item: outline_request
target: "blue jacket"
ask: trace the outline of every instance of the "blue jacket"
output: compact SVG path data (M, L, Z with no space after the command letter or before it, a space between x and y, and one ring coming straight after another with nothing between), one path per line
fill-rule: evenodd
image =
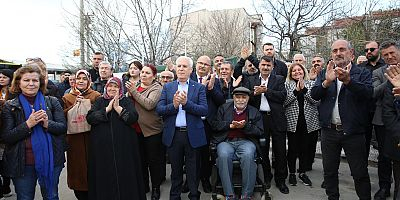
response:
M189 142L193 148L201 147L207 144L203 121L202 122L201 116L207 116L208 110L205 87L201 84L191 80L189 80L187 103L182 108L186 113L186 121L187 125ZM173 105L173 97L175 93L178 89L178 81L173 81L173 82L165 84L158 104L156 110L159 115L163 117L164 122L163 137L163 142L167 147L171 146L175 132L175 125L176 119L179 109L175 109Z
M339 105L339 113L344 131L347 134L363 134L367 131L367 127L370 122L369 119L369 101L372 101L373 89L371 72L365 68L361 68L354 64L353 63L350 72L351 81L347 85L343 84L340 90L338 103ZM321 100L319 108L319 116L321 127L329 128L331 124L331 118L337 95L337 87L336 80L327 88L322 88L322 83L325 79L325 69L318 76L314 86L312 88L311 95L314 100Z

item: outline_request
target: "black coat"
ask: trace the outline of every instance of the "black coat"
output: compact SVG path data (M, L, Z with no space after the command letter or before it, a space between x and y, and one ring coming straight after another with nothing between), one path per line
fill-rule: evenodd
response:
M4 166L4 172L7 177L19 177L24 175L25 163L25 140L30 137L31 131L27 126L24 112L17 96L15 98L5 103L2 114L3 124L1 138L2 142L6 144L3 160ZM52 138L54 159L54 166L62 166L65 161L65 157L64 152L67 150L66 139L65 140L67 128L63 109L56 98L47 96L45 97L46 107L47 105L46 112L48 116L48 133L50 133Z
M232 123L233 119L234 106L234 102L228 102L219 107L217 113L215 121L212 122L212 127L215 132L213 138L212 143L217 144L226 140L230 130L230 124ZM259 111L254 106L248 105L246 109L247 111L246 124L243 128L243 130L248 137L248 139L255 139L259 136L263 134L263 124L262 117Z
M268 101L269 106L270 106L273 123L276 127L270 127L279 131L286 131L287 122L286 121L285 110L283 105L286 98L287 94L285 87L285 79L283 76L270 74L268 81L267 90L264 94ZM251 92L249 104L259 109L261 102L261 95L254 95L254 86L258 86L261 84L261 80L259 76L251 76L243 85L247 88L251 90Z
M393 85L389 82L387 82L388 87L385 90L383 101L383 112L382 119L386 129L384 149L384 153L390 158L394 160L400 161L400 147L398 146L400 143L400 97L396 99L392 93Z
M225 99L223 95L222 88L221 90L220 82L218 78L215 78L214 86L212 90L208 90L207 86L205 87L206 93L207 102L208 108L207 120L210 124L212 122L215 117L215 115L219 106L225 103ZM193 72L190 77L190 79L196 82L198 82L198 78L197 77L196 72Z
M98 200L107 200L112 199L116 200L133 199L141 200L146 199L141 167L141 160L139 155L137 135L131 125L138 120L138 115L135 109L133 102L130 98L124 97L118 102L123 109L120 116L114 109L107 114L105 110L110 101L100 97L95 102L87 115L87 120L91 127L89 153L88 169L89 199Z

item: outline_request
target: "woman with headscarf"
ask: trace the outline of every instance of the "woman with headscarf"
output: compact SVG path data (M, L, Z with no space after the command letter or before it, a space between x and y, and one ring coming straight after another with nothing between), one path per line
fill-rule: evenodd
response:
M67 134L67 141L69 148L67 151L67 179L68 187L73 190L75 195L78 200L88 200L88 194L87 169L89 139L90 131L86 132L71 134ZM63 96L64 106L64 112L66 116L69 110L79 102L85 99L89 99L92 105L97 98L102 95L99 92L95 91L91 88L91 81L90 74L85 70L80 70L75 74L76 81L74 86L71 91L67 94Z
M0 89L1 93L0 100L0 114L6 100L12 99L15 97L9 91L12 79L13 79L13 71L9 69L1 69L0 72ZM10 187L10 178L5 176L3 172L3 154L5 146L4 144L0 144L0 174L2 175L2 179L0 181L0 199L3 197L8 197L12 195L12 193ZM0 121L0 127L1 125L1 119Z
M138 123L140 128L139 139L139 148L142 161L142 165L145 189L149 188L149 171L150 173L152 188L151 200L156 200L160 199L160 187L162 180L163 172L162 159L165 154L163 155L162 137L163 125L161 117L155 111L156 107L161 95L162 86L159 82L155 80L157 75L157 70L153 65L147 64L142 69L140 75L140 84L137 88L134 83L129 81L125 84L129 90L129 93L135 101L135 107L139 115Z
M103 96L97 99L90 110L87 115L87 120L91 127L89 153L88 180L89 188L89 199L98 200L107 200L111 199L118 200L133 199L137 200L146 199L141 167L141 160L139 154L137 136L134 129L131 125L138 120L138 115L130 98L125 97L121 80L117 77L113 77L107 82Z
M17 195L17 199L21 199L34 200L35 194L36 182L38 181L41 188L43 199L59 199L58 194L58 188L59 176L64 166L65 158L64 154L65 148L65 143L66 123L62 107L56 98L44 95L46 86L45 79L38 67L28 65L18 69L12 82L10 91L17 96L13 99L6 102L2 113L3 127L1 135L1 139L6 145L4 156L4 169L5 175L12 178Z

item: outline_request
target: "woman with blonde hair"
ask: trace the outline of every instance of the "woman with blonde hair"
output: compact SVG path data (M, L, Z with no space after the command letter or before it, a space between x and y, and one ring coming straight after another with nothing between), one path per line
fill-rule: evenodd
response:
M75 195L78 200L88 200L88 186L87 175L88 155L89 139L90 131L87 132L77 133L67 135L67 141L69 148L67 151L67 179L68 187L73 190ZM69 110L76 105L76 103L86 100L90 100L91 105L101 95L99 92L95 91L91 88L91 78L89 73L85 70L79 70L75 75L76 81L74 86L71 91L63 96L64 106L64 112L66 116Z
M307 150L310 142L312 142L317 135L317 132L320 128L317 109L318 101L314 100L310 95L312 86L314 85L314 81L308 79L307 70L301 64L293 63L289 68L287 79L285 85L287 92L287 97L284 103L286 118L287 116L287 128L288 146L287 159L289 171L289 184L293 186L297 185L296 172L296 160L299 159L298 177L305 185L309 186L313 185L311 181L305 173L307 169L307 164L311 158Z

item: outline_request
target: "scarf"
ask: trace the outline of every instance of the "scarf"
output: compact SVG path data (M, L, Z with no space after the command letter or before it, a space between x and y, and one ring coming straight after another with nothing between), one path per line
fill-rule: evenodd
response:
M104 92L103 95L104 99L109 99L107 100L114 98L110 96L107 93L107 88L110 83L113 83L118 85L119 89L119 99L121 99L123 97L124 93L124 88L122 86L122 82L119 78L115 77L113 77L109 79L106 84L104 88Z
M83 73L87 78L88 79L88 83L87 88L83 90L79 90L76 85L77 85L76 83L75 86L71 89L70 93L76 95L76 96L80 95L84 95L89 91L87 90L91 89L91 85L92 83L90 73L85 70L80 70L76 72L75 78L77 79L79 75Z
M38 178L39 183L45 186L47 191L52 191L54 183L53 173L54 169L52 139L50 135L44 129L40 124L38 124L32 128L31 140L32 146L35 162L35 168ZM30 104L26 98L23 94L19 94L18 98L23 109L25 115L25 119L28 119L32 112L32 108L36 111L42 110L46 111L46 106L45 99L41 91L38 91L34 101L33 108Z

